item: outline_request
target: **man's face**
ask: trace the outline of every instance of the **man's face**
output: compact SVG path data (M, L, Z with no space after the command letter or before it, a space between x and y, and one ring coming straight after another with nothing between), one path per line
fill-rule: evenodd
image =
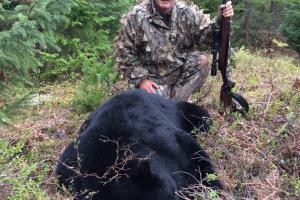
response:
M167 13L172 9L175 2L175 0L155 0L155 3L156 7L159 11L163 13Z

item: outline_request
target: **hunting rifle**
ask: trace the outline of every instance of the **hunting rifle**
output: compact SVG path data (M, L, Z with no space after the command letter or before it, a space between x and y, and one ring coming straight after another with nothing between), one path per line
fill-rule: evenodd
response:
M230 42L231 21L230 17L226 17L222 16L220 27L214 25L213 28L213 51L212 49L213 59L211 73L212 76L216 76L218 68L220 71L222 76L223 84L221 88L220 97L221 102L225 108L230 108L230 110L234 112L236 111L240 112L244 114L248 112L249 108L249 105L245 99L240 95L231 91L234 87L236 83L229 79L229 65L228 58L229 60ZM241 106L241 109L237 109L235 101ZM223 4L226 4L227 0L223 0Z

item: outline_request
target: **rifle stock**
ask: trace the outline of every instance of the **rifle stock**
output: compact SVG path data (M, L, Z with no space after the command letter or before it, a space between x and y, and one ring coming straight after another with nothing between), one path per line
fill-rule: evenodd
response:
M236 83L229 79L229 61L230 42L231 20L229 17L222 16L221 28L214 26L213 29L213 36L214 38L212 55L213 53L213 60L211 72L211 76L215 76L217 72L217 68L221 72L223 83L221 88L220 97L220 101L225 108L230 108L231 111L238 111L242 113L246 113L249 109L249 105L245 99L240 95L231 91L234 87ZM236 101L243 109L236 109ZM223 3L224 4L228 1L224 0Z

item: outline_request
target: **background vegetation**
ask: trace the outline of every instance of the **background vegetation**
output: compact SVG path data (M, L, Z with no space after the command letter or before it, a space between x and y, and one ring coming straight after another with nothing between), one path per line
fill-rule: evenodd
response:
M58 192L53 172L57 156L66 144L76 136L76 130L89 113L114 93L113 84L118 80L118 75L114 68L114 60L111 55L113 42L119 28L121 16L135 4L133 0L0 0L0 198L9 199L61 199L72 198L67 194ZM233 77L238 83L238 88L251 102L251 112L246 120L236 115L222 116L218 115L218 98L220 79L209 79L206 90L194 96L195 102L200 102L208 107L216 122L210 135L198 138L211 153L226 187L224 195L226 199L297 199L300 194L300 95L300 69L299 65L300 39L300 0L232 0L235 8L233 46L236 50L236 69L233 69ZM201 8L215 16L220 0L192 0Z

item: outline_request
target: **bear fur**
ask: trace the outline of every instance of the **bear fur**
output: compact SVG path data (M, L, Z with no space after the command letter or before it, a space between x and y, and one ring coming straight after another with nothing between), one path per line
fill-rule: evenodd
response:
M59 183L70 189L77 199L110 200L181 200L176 192L183 188L199 183L217 190L221 190L222 186L219 180L207 181L205 176L214 172L210 159L206 152L201 148L192 132L195 127L206 132L211 124L208 112L201 107L185 102L179 102L161 97L155 94L150 94L141 90L132 90L114 97L96 110L89 118L81 128L78 138L72 143L68 145L60 157L56 170Z

